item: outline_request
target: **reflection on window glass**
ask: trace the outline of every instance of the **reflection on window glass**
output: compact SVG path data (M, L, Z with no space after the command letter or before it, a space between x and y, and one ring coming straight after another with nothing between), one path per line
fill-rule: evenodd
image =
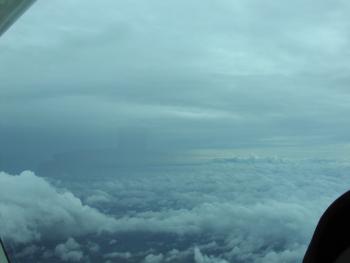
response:
M120 1L110 0L90 1L51 0L38 1L0 37L0 235L13 262L56 262L229 263L293 263L301 261L318 219L330 202L349 188L349 132L350 96L348 91L349 67L348 15L350 6L346 1L264 1L254 0L220 1L198 0L188 1L138 0ZM8 1L0 0L0 7Z

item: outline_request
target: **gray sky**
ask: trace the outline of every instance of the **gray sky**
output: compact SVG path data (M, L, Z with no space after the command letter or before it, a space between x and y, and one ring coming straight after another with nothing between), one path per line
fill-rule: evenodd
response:
M65 158L85 152L93 155L111 151L133 161L143 163L150 155L157 158L165 152L173 153L214 149L216 154L224 149L253 154L257 153L282 154L292 150L297 155L322 151L328 154L327 149L343 154L348 151L350 128L348 117L350 112L349 75L349 19L350 4L346 1L274 1L270 0L220 1L197 0L191 1L132 0L128 1L39 0L0 40L0 169L12 171L35 168L43 162L66 154Z

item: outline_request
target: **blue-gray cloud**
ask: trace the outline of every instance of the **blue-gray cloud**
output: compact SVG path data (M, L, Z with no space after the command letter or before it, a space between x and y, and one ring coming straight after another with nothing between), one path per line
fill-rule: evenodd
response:
M42 155L87 148L91 149L109 147L120 129L140 129L153 134L162 145L170 148L180 146L185 149L235 147L239 145L255 145L270 141L300 145L349 143L347 117L349 110L347 87L348 73L348 30L347 11L350 7L343 1L315 3L311 1L298 1L283 4L272 1L259 2L254 0L234 2L222 1L215 3L204 1L165 3L156 0L145 3L130 1L123 3L107 0L97 3L86 3L82 1L40 1L1 39L0 72L2 79L0 94L1 143L7 151L20 156L25 164L17 164L23 169L36 167L28 154L24 154L24 145L36 150L42 162Z

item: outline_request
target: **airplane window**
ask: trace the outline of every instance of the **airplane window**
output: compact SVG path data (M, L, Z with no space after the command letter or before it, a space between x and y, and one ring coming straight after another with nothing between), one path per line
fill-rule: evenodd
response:
M293 263L301 261L319 218L329 204L350 187L349 131L350 95L348 86L349 74L349 18L350 4L341 0L316 2L311 0L279 1L240 0L234 1L185 0L169 1L159 0L129 1L38 0L31 6L21 6L24 1L0 0L0 34L0 235L10 262L20 262L185 263ZM17 13L8 13L5 8L12 8L12 3ZM7 256L0 250L0 259Z

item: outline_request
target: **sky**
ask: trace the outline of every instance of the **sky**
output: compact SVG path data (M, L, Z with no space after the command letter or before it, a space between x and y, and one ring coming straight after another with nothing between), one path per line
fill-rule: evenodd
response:
M344 0L322 1L301 0L289 1L229 0L127 1L39 0L0 38L0 183L0 210L9 211L0 215L6 226L3 234L23 250L18 256L34 255L52 262L86 262L103 259L106 263L115 262L171 263L175 262L204 263L253 263L278 262L293 263L301 258L318 217L331 201L347 189L350 142L350 102L349 83L350 3ZM144 243L132 246L142 233L147 233ZM268 233L265 226L276 226L276 232ZM60 233L53 229L58 226L64 230ZM262 218L256 227L255 218ZM114 249L122 240L126 243ZM223 218L236 218L232 222Z
M17 173L29 168L36 169L49 156L54 159L56 154L85 151L94 152L117 148L123 142L126 147L145 152L145 156L169 155L199 150L218 149L244 150L253 148L288 155L301 155L299 147L307 147L306 151L316 154L321 151L316 147L331 147L333 154L347 152L349 137L347 115L350 110L348 87L348 27L347 12L350 5L345 1L322 1L316 5L313 1L278 2L274 1L187 1L129 1L125 2L106 0L94 2L52 0L37 2L2 38L0 43L1 107L1 165L8 170Z

